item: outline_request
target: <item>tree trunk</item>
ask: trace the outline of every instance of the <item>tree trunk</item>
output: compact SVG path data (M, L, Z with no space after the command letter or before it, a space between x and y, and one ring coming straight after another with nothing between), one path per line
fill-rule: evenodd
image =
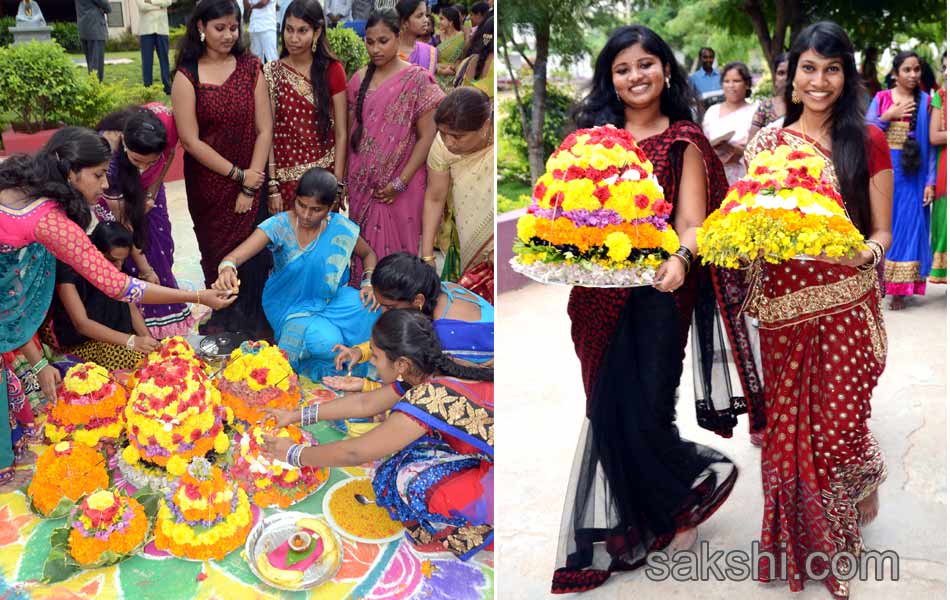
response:
M754 31L759 42L773 78L775 77L773 61L785 48L786 32L800 20L800 0L775 0L776 15L774 27L771 32L760 0L745 0L741 6L741 10L749 16Z
M533 71L533 89L531 122L527 137L529 160L532 182L536 181L544 172L545 159L543 134L544 126L544 117L546 100L547 64L550 46L550 23L545 22L534 25L536 53Z

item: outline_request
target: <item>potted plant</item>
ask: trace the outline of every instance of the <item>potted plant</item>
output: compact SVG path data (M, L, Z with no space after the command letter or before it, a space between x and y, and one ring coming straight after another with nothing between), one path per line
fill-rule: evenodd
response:
M10 127L2 135L5 151L9 154L19 152L33 153L41 147L61 125L79 91L80 83L72 63L59 44L35 41L30 43L0 48L0 104Z

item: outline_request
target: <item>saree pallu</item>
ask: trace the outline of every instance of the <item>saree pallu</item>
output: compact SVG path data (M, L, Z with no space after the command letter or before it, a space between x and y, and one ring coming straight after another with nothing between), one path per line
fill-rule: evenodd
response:
M947 284L947 265L946 261L947 241L947 192L946 188L947 182L946 144L935 147L937 154L936 197L932 207L931 224L931 233L932 265L928 283ZM933 95L932 106L934 110L938 111L942 130L947 131L946 94L946 89L941 89Z
M412 52L407 56L400 54L400 58L412 64L422 68L434 75L436 72L439 59L438 48L424 42L417 41Z
M392 410L404 413L427 429L428 433L391 457L377 469L373 483L378 505L386 507L392 517L405 525L408 537L424 551L448 550L464 561L492 545L493 537L493 456L494 434L492 383L463 382L452 378L438 378L409 390Z
M314 167L320 167L333 172L335 160L335 141L332 104L319 109L328 111L329 129L326 135L318 131L315 110L316 102L312 84L308 76L303 75L282 61L271 61L263 67L263 71L269 94L275 107L273 149L276 173L284 210L292 210L298 182L304 173ZM341 64L335 61L330 63L324 84L328 89L330 98L346 89L345 73Z
M294 370L316 381L328 374L341 374L335 368L333 347L337 344L352 346L370 338L372 327L379 314L365 309L356 289L346 286L350 257L358 239L358 229L350 220L336 213L331 213L326 228L318 238L305 248L299 248L288 214L283 212L265 221L260 227L272 241L269 245L275 256L275 268L266 283L263 295L263 306L273 330L279 347L285 351Z
M765 504L761 544L763 553L772 553L779 572L784 561L790 590L799 592L808 576L806 569L808 554L820 552L829 558L842 551L856 556L863 550L856 504L874 492L887 475L881 450L867 426L872 392L885 366L886 339L880 307L880 293L877 272L815 261L794 260L778 265L759 266L747 309L760 320L767 415L761 458ZM848 598L848 583L829 575L822 581L836 598ZM764 558L757 569L760 582L776 578ZM812 562L813 574L831 566L828 560L819 559ZM849 560L839 556L843 567Z

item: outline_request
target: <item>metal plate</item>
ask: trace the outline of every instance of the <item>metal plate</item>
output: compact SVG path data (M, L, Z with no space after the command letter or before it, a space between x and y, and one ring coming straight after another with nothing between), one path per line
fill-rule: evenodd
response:
M196 349L199 355L206 359L226 358L245 341L251 339L250 335L244 332L230 332L226 333L214 334L204 336L197 344Z
M257 562L259 556L268 552L286 541L298 530L297 521L304 518L321 520L320 517L301 512L286 511L276 513L265 518L255 525L249 534L245 544L244 557L254 575L268 586L287 591L298 591L316 587L333 579L341 566L343 558L342 542L338 534L327 525L332 537L328 539L324 538L324 553L328 552L332 543L336 546L338 561L329 564L322 558L317 560L304 571L304 578L298 587L285 587L268 580L258 571Z

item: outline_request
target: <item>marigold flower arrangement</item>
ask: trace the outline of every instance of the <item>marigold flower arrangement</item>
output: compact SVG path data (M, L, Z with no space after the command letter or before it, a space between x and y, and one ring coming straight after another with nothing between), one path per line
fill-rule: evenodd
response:
M652 165L629 132L609 125L576 131L568 136L547 162L546 171L536 183L527 213L518 220L512 267L538 281L602 287L615 287L651 284L657 267L679 248L678 236L668 221L672 208L655 176Z
M799 256L826 256L832 258L848 256L864 248L863 236L849 220L840 196L833 186L821 177L824 161L811 146L805 145L795 150L786 146L760 152L750 163L747 174L730 188L721 206L708 217L697 234L698 248L704 262L735 269L760 257L774 265Z
M198 458L191 461L185 473L161 501L155 529L155 544L158 549L167 551L176 556L196 560L221 559L243 544L253 524L253 517L247 494L235 483L227 479L221 469L210 464L206 459Z
M50 447L37 459L33 478L27 489L27 494L31 500L31 506L34 511L47 518L56 518L66 515L74 502L89 492L109 487L110 481L104 456L94 449L88 446L69 441L62 441Z
M95 446L102 440L116 440L124 431L124 411L127 400L125 389L113 380L105 368L94 363L81 363L70 368L64 379L62 391L54 402L47 405L47 421L45 427L46 436L54 444L67 439L89 446Z
M263 454L263 437L265 433L274 434L261 427L253 426L237 437L233 446L233 465L228 472L248 494L256 506L286 508L310 495L329 479L330 469L309 467L296 468L282 460L269 458ZM276 432L277 437L290 437L295 443L314 444L313 438L310 434L294 426L289 426Z
M301 396L301 390L298 379L292 369L285 353L282 349L265 341L243 342L240 347L232 352L218 384L223 404L233 410L236 418L247 424L258 422L265 416L261 409L267 407L293 410L298 407Z
M174 336L163 339L155 350L147 355L141 367L132 374L129 381L129 386L134 388L141 377L142 370L149 365L160 364L172 358L181 359L200 367L207 375L207 364L199 358L193 348L183 336Z

